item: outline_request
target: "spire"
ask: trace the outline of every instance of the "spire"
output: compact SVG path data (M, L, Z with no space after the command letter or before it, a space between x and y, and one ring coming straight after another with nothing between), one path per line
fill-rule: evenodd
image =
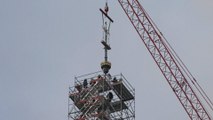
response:
M109 37L110 25L113 21L108 15L109 8L107 2L106 3L104 10L104 12L101 8L100 10L102 14L103 25L102 29L103 27L103 40L101 42L104 47L104 53L105 53L104 57L104 61L102 62L101 63L101 67L104 73L107 74L109 71L111 67L111 63L108 60L108 50L111 50L111 48L109 44Z

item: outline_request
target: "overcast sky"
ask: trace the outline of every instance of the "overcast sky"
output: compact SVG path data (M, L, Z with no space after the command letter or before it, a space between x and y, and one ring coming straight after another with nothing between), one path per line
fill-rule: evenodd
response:
M68 87L73 85L75 76L100 70L100 63L103 59L103 49L100 43L102 36L100 8L104 7L105 0L0 0L0 120L67 120L68 96ZM174 94L163 76L133 28L116 0L108 0L110 9L109 15L115 20L111 27L111 34L110 38L112 50L110 53L109 58L112 64L111 74L117 74L122 72L127 79L136 88L136 120L188 120L189 118ZM155 22L161 31L206 91L210 98L213 100L213 53L213 0L140 0L141 3Z

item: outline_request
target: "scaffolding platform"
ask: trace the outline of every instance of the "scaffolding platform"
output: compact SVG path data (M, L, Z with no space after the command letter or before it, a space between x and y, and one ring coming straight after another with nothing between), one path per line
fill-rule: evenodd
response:
M122 80L115 82L112 84L113 88L115 91L115 92L122 101L126 101L134 99L134 97L130 92L125 86L122 81Z
M124 77L122 74L112 76L110 75L102 74L99 72L97 72L93 74L89 74L78 77L75 78L75 82L74 86L69 88L69 103L68 116L69 120L124 120L122 119L129 120L134 120L135 114L135 96L134 98L135 93L134 89L128 82ZM83 82L86 78L87 82L88 80L88 84L84 85L83 86ZM114 81L115 77L118 81ZM111 93L111 97L109 97L110 95Z

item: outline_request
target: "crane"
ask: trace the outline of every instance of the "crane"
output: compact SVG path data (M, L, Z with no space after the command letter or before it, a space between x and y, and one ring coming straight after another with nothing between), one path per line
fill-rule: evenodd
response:
M192 76L190 72L179 58L173 49L172 49L167 41L146 12L145 10L139 2L138 0L118 0L119 3L137 32L139 36L145 45L152 57L170 86L191 120L212 120L207 110L202 103L199 97L191 85L193 83L198 90L198 91L205 100L211 109L213 105L211 101L197 82L195 78ZM189 82L191 81L192 83Z

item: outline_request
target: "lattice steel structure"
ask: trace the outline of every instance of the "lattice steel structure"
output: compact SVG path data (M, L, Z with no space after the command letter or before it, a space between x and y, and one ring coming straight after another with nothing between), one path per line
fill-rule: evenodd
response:
M134 89L125 78L122 74L116 75L111 76L110 74L102 74L102 72L97 72L95 73L89 74L77 77L75 77L75 82L74 86L69 88L68 119L69 120L135 120L135 91Z
M163 75L166 79L168 83L177 97L180 102L189 116L191 120L211 120L211 119L206 110L202 104L200 100L191 86L189 82L190 80L191 79L187 77L187 75L186 71L181 68L183 68L181 64L177 60L175 55L171 52L172 50L169 46L165 39L154 23L146 12L145 10L139 2L138 0L118 0L119 3L137 32L142 41L145 45L148 50L161 71Z

